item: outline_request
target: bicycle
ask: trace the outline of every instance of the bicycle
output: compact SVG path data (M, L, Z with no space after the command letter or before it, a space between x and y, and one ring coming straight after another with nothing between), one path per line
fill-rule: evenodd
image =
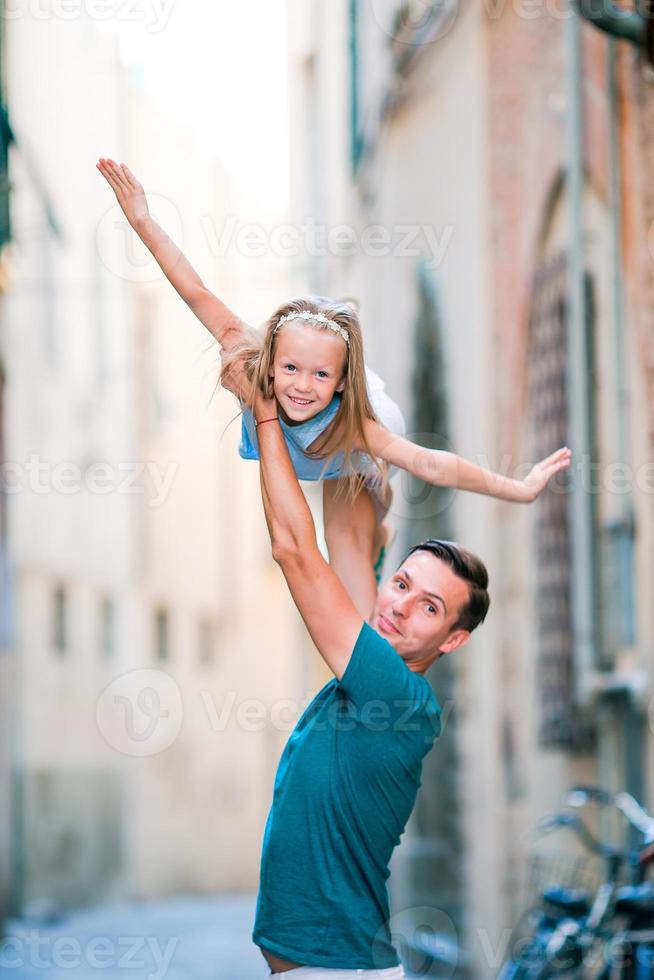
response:
M604 965L597 975L599 980L654 980L654 881L647 877L648 873L654 866L654 819L627 793L611 794L596 787L581 787L569 794L569 804L579 806L594 803L605 806L615 806L620 809L630 823L643 837L643 846L629 854L629 863L632 868L632 882L618 889L613 900L613 920L624 923L620 929L612 932Z
M584 858L569 859L568 883L558 881L540 892L534 928L523 949L504 964L499 974L500 980L547 980L552 977L616 980L654 980L654 936L646 928L653 923L654 893L651 882L645 881L646 871L654 862L654 821L628 793L611 794L595 787L576 787L566 797L567 806L576 807L596 803L617 808L644 839L644 847L628 850L598 841L574 812L566 811L546 817L537 826L542 835L560 829L572 830L588 852L601 860L604 871L592 888L580 889L579 870ZM621 887L621 877L630 870L630 884Z

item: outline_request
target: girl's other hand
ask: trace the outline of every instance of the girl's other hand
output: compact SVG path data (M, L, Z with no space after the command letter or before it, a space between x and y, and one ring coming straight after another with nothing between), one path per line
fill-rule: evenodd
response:
M522 483L525 489L524 501L529 502L534 501L544 489L552 478L560 471L569 467L571 459L571 450L564 446L535 465Z
M118 164L107 158L100 158L96 166L115 192L117 200L127 219L132 227L149 218L149 211L145 194L143 188L125 164Z

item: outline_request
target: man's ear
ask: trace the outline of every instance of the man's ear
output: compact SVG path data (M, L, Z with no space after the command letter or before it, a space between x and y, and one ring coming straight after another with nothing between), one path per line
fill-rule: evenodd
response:
M466 643L470 636L470 631L461 629L451 632L444 643L440 647L440 653L444 654L453 652L458 649Z

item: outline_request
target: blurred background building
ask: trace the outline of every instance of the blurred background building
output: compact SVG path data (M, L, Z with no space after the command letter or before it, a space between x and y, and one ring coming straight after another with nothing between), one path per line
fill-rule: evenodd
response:
M244 317L257 324L289 293L283 263L269 261L253 278L235 249L222 255L216 243L231 216L253 216L252 198L144 86L138 69L119 56L117 41L89 18L25 17L8 18L3 58L5 98L13 134L7 183L7 140L2 165L2 237L11 240L3 266L1 331L3 468L2 523L2 790L1 888L3 914L46 914L120 898L257 889L260 845L277 759L300 710L325 675L321 660L312 650L271 554L261 510L257 467L238 459L239 412L230 394L216 389L219 367L217 345L181 302L129 227L95 164L101 154L127 161L146 186L153 213L194 262L207 283ZM168 712L171 744L147 741ZM11 200L11 230L5 217Z
M292 205L298 223L310 215L334 233L327 260L307 255L302 272L318 292L354 294L360 301L369 358L405 411L415 438L517 476L562 444L574 448L573 471L530 508L398 484L394 512L402 531L396 551L428 533L455 536L488 561L492 598L491 617L463 653L433 665L431 682L448 709L446 730L428 758L419 801L396 861L392 895L396 911L413 909L418 930L426 907L445 913L443 934L459 937L459 970L491 977L522 908L526 854L534 821L575 781L597 782L652 802L652 732L647 719L654 667L651 643L652 467L652 203L646 175L652 159L652 72L643 50L582 21L572 9L470 3L394 2L291 3Z
M192 50L208 43L207 13L169 22L152 46L187 40L191 60L170 64L189 118L175 114L112 33L88 17L2 17L0 152L0 506L0 916L36 915L114 900L256 891L261 840L277 760L300 709L328 677L289 601L262 523L257 468L237 458L238 421L232 397L216 387L217 348L137 244L94 166L99 155L126 161L145 184L154 213L216 292L245 319L258 324L288 295L309 291L357 298L370 362L404 410L412 438L518 477L561 444L574 449L573 471L528 508L396 480L392 515L399 531L387 572L406 546L429 535L452 536L482 555L490 568L492 603L489 619L463 652L435 663L429 676L444 710L445 730L425 764L417 808L394 860L390 894L398 928L409 944L422 924L450 942L454 976L493 977L522 910L522 882L534 823L574 782L596 782L654 804L652 608L654 376L654 199L648 180L654 149L654 78L644 49L567 7L408 0L290 0L273 6L281 29L274 41L261 19L234 26L232 5L217 5L211 24L243 58L228 84L212 90L211 66ZM238 110L239 135L194 101L201 91L219 106L234 104L248 77L260 91L256 110ZM248 166L229 168L206 142L208 132L223 149L250 136ZM288 155L289 198L272 203L262 185ZM273 64L286 80L273 114L265 100Z

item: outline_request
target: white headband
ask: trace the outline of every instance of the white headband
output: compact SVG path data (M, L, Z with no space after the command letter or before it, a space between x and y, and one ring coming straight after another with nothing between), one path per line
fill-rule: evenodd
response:
M273 335L285 322L296 319L312 320L321 322L327 325L329 329L340 335L349 347L349 335L346 329L332 319L321 313L314 313L310 311L303 311L301 312L292 312L280 318L277 323L273 331Z

